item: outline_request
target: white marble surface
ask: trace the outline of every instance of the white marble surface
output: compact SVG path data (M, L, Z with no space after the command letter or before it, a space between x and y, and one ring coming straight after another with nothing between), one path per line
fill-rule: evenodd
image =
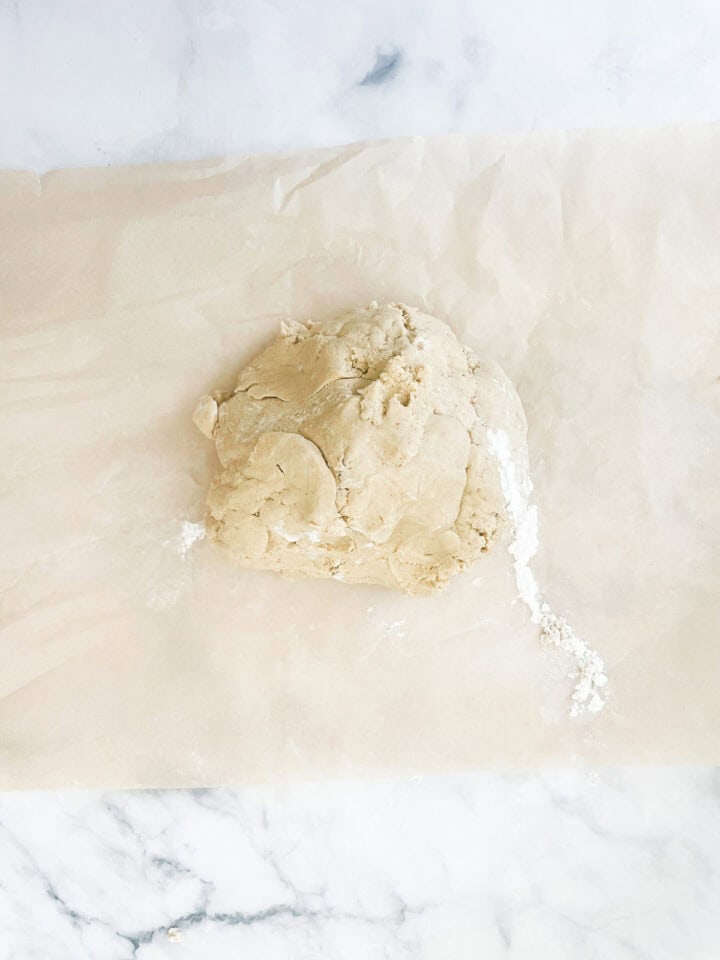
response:
M716 960L720 934L720 775L704 769L459 775L393 782L299 786L274 789L6 796L0 800L0 957L27 960L281 960L494 960L498 958L537 960Z
M715 960L720 954L720 773L690 768L487 774L399 781L191 792L17 794L0 797L0 960L226 960L388 960L493 960L497 958L637 960ZM471 2L467 0L337 0L161 0L114 3L7 0L0 7L0 166L33 168L180 159L234 152L292 148L403 134L720 120L720 5L713 0L636 0Z
M50 167L192 158L229 152L288 149L407 134L720 120L720 4L712 0L465 0L163 0L99 3L89 0L3 0L0 11L0 166Z

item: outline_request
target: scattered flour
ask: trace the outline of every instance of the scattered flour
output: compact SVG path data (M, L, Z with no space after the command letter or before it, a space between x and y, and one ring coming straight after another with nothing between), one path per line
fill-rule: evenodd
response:
M297 543L300 539L301 534L292 534L285 530L283 523L272 527L272 531L290 543Z
M571 655L576 663L575 680L570 715L574 717L584 713L596 713L602 709L606 701L604 691L607 681L603 660L583 640L577 637L565 619L555 614L543 599L529 563L538 550L538 520L537 507L529 502L532 486L527 470L513 458L510 440L506 431L488 431L490 449L499 462L502 488L514 526L515 536L509 550L513 558L518 594L530 610L532 621L539 625L542 641Z
M196 542L203 539L206 534L204 523L193 523L189 521L183 521L179 538L178 551L183 558Z
M151 609L157 611L162 611L167 610L174 606L178 601L181 595L181 589L178 587L171 587L165 590L154 591L148 594L146 601L146 605Z
M302 540L306 540L312 543L320 543L322 538L320 530L312 529L298 533L291 533L286 530L285 525L281 523L269 528L275 533L281 537L286 541L290 543L296 543Z
M386 638L390 638L405 639L407 636L407 624L405 619L399 619L390 622L385 627L383 632Z
M158 611L165 611L175 606L187 592L190 571L186 563L175 562L162 562L158 576L152 583L146 598L146 605L151 609ZM180 557L183 562L194 544L206 536L204 524L182 521L179 534L160 542L163 548Z

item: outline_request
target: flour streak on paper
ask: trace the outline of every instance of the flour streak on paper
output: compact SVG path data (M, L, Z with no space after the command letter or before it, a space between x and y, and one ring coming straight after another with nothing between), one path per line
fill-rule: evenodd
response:
M206 534L204 523L195 523L188 521L183 521L180 534L178 540L178 551L182 557L185 557L189 551L197 541L202 540Z
M163 560L158 569L158 577L146 597L146 606L156 611L166 611L177 605L188 592L189 569L186 562L189 554L195 544L206 537L205 525L201 522L194 523L186 520L181 522L179 533L170 539L163 540L161 545L164 551ZM182 562L178 563L177 556Z
M570 715L574 717L584 713L598 713L606 703L605 689L607 682L604 664L600 656L575 634L565 619L555 614L544 600L529 563L539 549L537 507L530 503L532 483L525 465L512 455L512 447L508 434L502 430L488 430L489 448L499 462L501 484L514 530L514 539L508 550L513 558L518 595L529 608L533 623L539 625L542 641L572 656L576 663Z

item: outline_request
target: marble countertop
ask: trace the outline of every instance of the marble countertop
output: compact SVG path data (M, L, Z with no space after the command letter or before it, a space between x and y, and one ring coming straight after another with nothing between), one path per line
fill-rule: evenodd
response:
M235 790L4 795L0 800L0 956L9 960L159 960L383 960L412 957L427 960L493 960L497 958L551 958L555 960L715 960L720 932L720 777L717 771L689 768L466 775L368 783L343 783Z
M155 0L151 3L94 4L89 0L56 3L51 0L8 0L0 9L0 167L46 168L184 159L235 152L283 150L413 134L469 133L493 130L720 121L720 9L714 0L688 0L680 8L676 0L597 0L586 4L565 0L444 0L336 0Z
M236 960L397 960L493 960L497 958L637 960L714 960L720 953L720 773L708 768L481 773L407 780L174 792L62 792L0 795L0 960ZM288 0L128 0L121 4L19 0L0 4L0 167L52 167L185 159L234 152L277 150L409 134L720 120L720 6L713 0L573 3L568 0L481 2L420 0L294 3Z

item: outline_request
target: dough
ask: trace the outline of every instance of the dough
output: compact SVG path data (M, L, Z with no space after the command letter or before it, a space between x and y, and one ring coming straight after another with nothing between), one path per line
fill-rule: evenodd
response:
M375 303L329 322L286 323L276 341L241 371L234 392L202 397L193 416L197 426L215 442L223 469L212 482L207 501L206 527L209 538L222 544L233 559L244 566L274 570L293 577L332 577L349 582L380 584L418 597L443 589L452 575L468 567L498 538L508 523L497 463L488 445L488 430L504 430L524 456L526 423L515 389L498 365L478 360L469 349L460 345L448 324L399 303L379 306Z

